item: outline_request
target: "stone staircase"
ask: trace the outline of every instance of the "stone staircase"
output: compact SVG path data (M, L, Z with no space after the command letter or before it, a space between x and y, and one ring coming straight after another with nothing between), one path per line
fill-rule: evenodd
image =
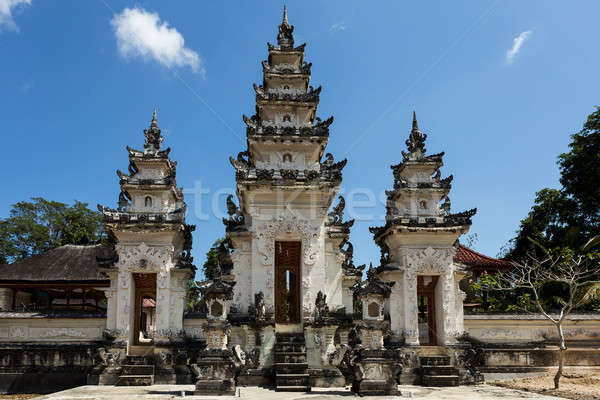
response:
M309 375L306 370L308 369L304 333L276 333L276 339L274 357L275 355L275 375L276 391L299 392L309 392L311 389L309 382Z
M459 386L459 374L458 369L451 364L449 356L443 355L428 355L419 357L421 368L422 385L432 387L455 386Z
M118 386L148 386L154 384L154 372L155 367L151 356L143 355L128 355L122 368L122 371L116 384Z

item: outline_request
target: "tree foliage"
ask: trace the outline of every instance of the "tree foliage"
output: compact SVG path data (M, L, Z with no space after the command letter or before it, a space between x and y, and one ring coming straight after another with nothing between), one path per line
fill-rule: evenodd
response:
M485 289L506 292L517 292L521 302L513 305L517 310L533 312L537 312L545 317L554 325L557 330L559 342L559 367L554 379L555 389L559 389L559 382L563 371L564 353L567 348L563 326L567 317L572 311L581 307L600 297L600 252L594 250L600 243L600 236L595 236L587 241L580 249L576 250L566 247L549 250L533 240L530 240L539 250L543 256L539 257L531 252L519 262L513 262L513 268L504 273L486 276L484 285Z
M546 248L565 247L577 249L593 236L600 234L600 107L596 107L596 111L589 115L582 129L571 136L568 152L559 155L558 160L561 189L545 188L537 192L534 204L527 217L522 220L517 235L512 241L506 255L509 259L518 260L533 250L541 257L540 250L528 240L529 236Z
M203 265L203 274L206 279L212 279L219 274L218 271L223 270L231 270L231 260L230 256L232 248L229 242L226 238L218 238L213 244L206 254L206 260Z
M87 203L76 201L71 205L59 202L45 200L39 196L28 201L22 201L12 205L8 218L0 219L0 263L11 263L49 250L62 245L71 244L85 245L99 241L105 237L103 226L100 213L87 208Z
M230 256L232 249L229 241L225 238L218 238L213 244L206 254L206 259L202 268L203 278L208 279L212 279L220 275L220 271L225 270L227 271L231 269L232 263ZM197 309L200 296L200 292L197 283L190 279L187 283L186 292L186 311L192 311Z

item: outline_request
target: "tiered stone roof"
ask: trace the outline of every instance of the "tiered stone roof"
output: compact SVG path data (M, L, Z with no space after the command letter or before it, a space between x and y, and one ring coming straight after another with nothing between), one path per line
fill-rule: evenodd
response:
M450 200L448 196L451 189L452 175L442 179L440 169L443 164L444 152L426 156L425 142L428 135L420 131L415 113L413 113L412 128L409 137L406 141L408 152L402 151L402 162L391 166L394 177L394 189L386 191L387 201L386 225L379 227L373 227L369 229L374 235L376 241L389 230L395 227L414 229L419 228L428 228L457 229L471 225L471 217L476 213L476 209L450 214Z
M293 27L287 19L287 11L284 7L283 22L279 25L278 46L268 44L269 58L263 62L263 85L254 85L256 96L256 114L250 117L242 116L246 126L248 150L238 154L237 159L229 158L236 171L236 179L239 183L248 184L290 186L335 186L340 183L346 160L335 162L333 156L328 153L322 161L329 134L329 127L333 121L333 116L323 121L316 116L321 88L309 86L311 70L311 64L304 61L304 45L294 47ZM269 165L268 159L274 148L295 150L303 142L303 151L307 153L306 168L291 167L285 168Z
M185 207L182 190L176 186L176 163L169 159L170 148L162 150L161 146L164 139L157 122L156 109L153 114L149 129L144 129L145 142L143 152L127 146L129 161L128 174L117 169L121 191L119 197L118 210L98 205L98 209L103 215L104 222L113 225L136 225L140 226L153 225L169 225L185 223ZM167 209L161 208L155 211L145 210L138 205L133 206L130 191L149 194L168 191L173 199L173 206Z

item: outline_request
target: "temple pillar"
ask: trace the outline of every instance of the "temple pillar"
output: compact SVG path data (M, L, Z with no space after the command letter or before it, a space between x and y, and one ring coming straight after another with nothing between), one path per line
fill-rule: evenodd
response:
M158 274L157 281L156 316L156 324L155 341L156 343L163 342L168 342L172 332L170 330L170 309L171 299L170 276L170 271L164 270Z
M132 280L131 273L126 271L122 271L118 273L117 294L117 313L116 324L117 336L120 341L128 341L129 339L131 322L130 319L131 310L133 309L131 302L131 294Z
M408 269L405 269L402 282L403 286L404 318L404 325L403 334L406 345L419 346L418 329L417 287L417 276L416 272Z
M435 296L442 301L436 301L436 313L439 317L437 322L442 322L438 325L442 328L438 334L441 344L446 345L455 343L457 334L456 327L456 307L455 303L456 297L454 281L454 274L450 271L449 271L442 274L438 283L438 290L439 296Z

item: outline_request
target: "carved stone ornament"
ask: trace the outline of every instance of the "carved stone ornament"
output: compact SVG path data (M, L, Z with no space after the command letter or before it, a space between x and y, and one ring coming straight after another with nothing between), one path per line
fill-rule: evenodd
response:
M308 221L299 219L293 216L280 216L258 224L254 231L254 236L258 241L258 251L262 258L263 265L272 265L274 261L275 247L275 240L284 235L288 236L290 235L301 237L303 252L303 261L305 265L312 265L316 262L318 245L317 241L319 234L319 227L312 224Z
M64 337L83 338L87 335L83 331L70 328L53 328L43 332L39 336L43 338L56 337Z
M166 269L171 262L174 250L172 246L168 247L162 246L161 247L149 246L143 242L136 246L131 246L119 244L115 247L120 259L115 266L122 271L134 271L138 270L153 271L160 271Z
M448 249L434 249L431 247L424 249L412 249L407 252L407 265L409 269L422 273L442 274L446 272L454 270L453 257L455 250L454 248Z

